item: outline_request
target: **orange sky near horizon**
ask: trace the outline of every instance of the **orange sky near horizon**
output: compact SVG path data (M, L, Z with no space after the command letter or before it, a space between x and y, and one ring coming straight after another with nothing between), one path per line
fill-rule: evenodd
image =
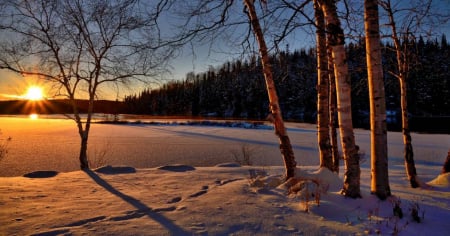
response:
M64 99L68 97L61 95L57 95L59 91L51 87L58 87L54 84L46 83L43 79L34 78L31 76L22 76L19 74L6 70L0 70L0 101L11 100L18 100L27 99L25 96L29 87L35 86L42 88L45 99ZM149 87L155 88L161 84L154 82L156 83L144 84L137 84L129 87L125 86L119 88L119 91L117 91L118 88L112 84L106 84L99 87L96 94L98 99L103 100L123 100L125 96L132 94L137 94ZM80 87L79 91L76 95L78 99L87 99L88 97L87 93L84 89ZM166 81L173 80L173 75L166 75L168 77L155 79L155 81ZM182 77L177 78L182 80Z
M24 77L15 73L4 70L0 70L0 100L35 100L44 99L48 97L47 92L48 94L48 87L41 81L35 78L28 76ZM33 87L41 89L42 95L40 95L41 98L35 97L39 95L35 94L36 95L29 94L29 88ZM34 93L38 92L36 88Z
M46 99L67 98L62 95L56 96L57 91L51 89L51 84L32 76L22 76L18 74L5 70L0 70L0 101L11 100L30 100L30 96L27 94L29 87L39 87L42 91L42 98ZM116 100L117 92L111 90L107 87L102 88L104 89L99 90L97 94L100 99L112 100ZM87 97L86 93L80 92L77 97L82 99ZM124 92L122 96L130 94L129 90ZM141 91L140 87L137 92ZM121 99L122 97L118 98Z

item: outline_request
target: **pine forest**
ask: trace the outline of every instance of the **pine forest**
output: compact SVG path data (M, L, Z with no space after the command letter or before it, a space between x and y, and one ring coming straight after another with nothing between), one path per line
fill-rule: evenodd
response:
M265 119L268 114L268 100L261 68L261 64L258 57L253 56L245 60L237 60L225 63L217 67L210 67L207 71L199 73L189 72L183 80L169 82L155 89L147 89L136 95L128 96L124 99L127 109L126 113L170 116L171 115L251 119ZM447 41L446 36L442 34L441 39L425 40L421 37L417 40L402 40L402 46L408 49L409 57L408 92L409 115L413 125L416 120L416 130L425 129L432 131L429 127L417 127L426 125L425 120L435 123L444 123L450 114L450 91L449 66L450 46ZM280 97L280 104L283 114L286 120L315 123L317 111L316 105L317 99L317 72L316 53L314 48L289 50L288 45L285 50L271 56L277 90ZM352 107L355 127L369 128L369 102L365 54L365 43L363 39L358 42L349 43L346 47L352 87ZM382 46L387 110L387 122L390 130L401 130L399 81L392 74L396 73L395 59L396 55L392 45L385 42Z

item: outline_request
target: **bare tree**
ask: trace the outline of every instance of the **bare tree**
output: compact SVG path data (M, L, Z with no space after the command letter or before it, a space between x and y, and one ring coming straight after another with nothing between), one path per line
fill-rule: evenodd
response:
M404 155L406 174L409 180L411 187L414 188L419 187L419 182L417 178L417 172L415 166L411 134L410 133L408 113L407 98L407 82L410 52L406 44L403 48L400 41L399 31L397 33L397 26L394 15L394 10L391 5L391 0L380 1L380 4L387 13L388 17L388 21L392 32L391 37L393 41L396 55L397 65L397 73L391 73L399 80L400 88L401 115L402 119L402 131L404 147ZM405 31L409 31L409 25Z
M342 149L344 153L345 168L344 179L344 185L342 191L343 194L348 197L357 198L361 197L360 190L360 169L358 148L355 143L355 139L353 131L351 108L351 88L345 49L345 37L337 13L336 1L332 0L319 0L319 3L325 15L328 43L332 50L332 57L334 64L334 69L336 81L338 116L339 127Z
M161 36L158 25L158 17L169 2L163 0L153 5L145 5L144 1L130 0L121 1L117 0L106 1L98 0L25 0L21 1L5 0L1 4L0 21L2 36L0 43L0 69L6 69L24 75L32 75L57 87L57 95L62 95L70 99L73 110L73 118L76 123L81 141L79 157L81 170L89 168L87 153L89 134L94 107L94 102L100 89L108 84L127 84L139 80L147 80L153 76L160 73L172 51L168 48L162 48ZM77 101L81 97L89 100L86 118L82 117L77 107Z
M386 116L386 107L384 85L384 80L382 64L381 47L379 28L379 20L377 0L364 0L364 7L365 36L366 46L366 54L368 78L370 105L371 150L371 192L383 200L391 195L389 184L388 171L387 133Z
M329 114L329 84L328 59L325 29L325 21L323 13L317 0L314 0L314 8L316 23L316 41L318 82L317 85L317 120L318 140L320 164L320 167L325 167L334 172L331 145L330 146Z
M378 1L378 3L386 13L386 23L391 32L386 35L391 38L393 43L396 56L396 69L388 72L399 80L400 88L400 97L402 124L402 131L404 147L404 157L406 174L412 188L420 187L420 182L418 178L414 160L414 153L412 143L412 138L410 132L408 113L408 79L414 54L409 46L408 41L414 40L420 34L428 35L436 29L447 23L450 20L449 7L442 4L435 0L417 1L408 1L408 4L387 0Z
M295 176L296 170L296 162L288 134L287 134L278 100L278 97L275 86L268 52L264 37L255 8L253 0L243 0L246 8L249 19L251 23L254 34L259 45L259 49L263 71L266 84L266 88L268 93L270 110L275 129L275 132L279 139L280 149L285 165L285 176L286 180Z

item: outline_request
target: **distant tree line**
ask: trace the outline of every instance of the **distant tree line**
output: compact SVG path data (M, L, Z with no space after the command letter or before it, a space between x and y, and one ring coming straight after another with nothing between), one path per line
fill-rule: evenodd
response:
M139 94L125 97L126 112L136 114L163 115L208 116L231 118L260 119L265 119L268 113L268 100L259 59L254 57L244 60L235 60L216 67L211 67L205 72L197 73L189 72L184 80L169 82L156 89L146 89ZM450 116L450 88L449 69L450 47L444 34L440 39L425 40L421 37L416 40L403 39L401 44L409 49L412 55L408 80L409 86L409 110L412 116L419 117ZM285 119L312 123L316 122L317 78L317 72L316 53L314 48L289 51L288 47L284 51L271 55L271 59L278 93L280 98L280 103ZM355 127L368 127L369 104L365 52L365 42L362 38L359 42L351 42L346 47L352 83L352 104ZM398 80L389 73L395 70L395 62L396 56L391 43L383 43L383 67L385 75L385 85L388 114L388 123L393 127L400 128L400 101Z
M51 100L41 100L37 101L19 100L14 100L0 101L0 114L15 115L26 115L34 113L39 114L73 114L73 108L70 99L53 99ZM116 114L120 113L124 113L126 111L125 104L119 101L99 100L94 101L94 107L93 109L94 113ZM89 105L87 100L76 99L74 102L79 112L85 114L88 112Z

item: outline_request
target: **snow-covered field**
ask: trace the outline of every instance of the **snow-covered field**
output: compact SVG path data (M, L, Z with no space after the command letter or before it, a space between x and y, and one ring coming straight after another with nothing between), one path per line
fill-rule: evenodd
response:
M271 187L283 172L282 163L273 130L191 126L108 125L95 124L92 129L90 143L90 157L97 157L96 163L114 166L90 172L77 171L77 158L79 141L73 121L48 119L33 120L1 117L0 124L3 136L12 136L9 155L0 163L0 176L16 176L39 170L50 170L59 172L56 176L44 178L10 177L0 177L0 235L27 235L32 234L59 235L279 235L362 235L368 234L429 235L450 235L450 201L449 175L438 176L450 146L450 135L412 134L417 171L422 181L429 184L422 189L410 189L406 180L402 157L402 142L400 133L389 133L389 161L391 191L395 195L386 201L380 201L370 194L370 160L369 131L355 130L356 142L366 154L362 164L361 188L363 199L347 199L339 194L343 168L339 176L318 168L315 125L289 123L288 131L293 144L301 175L310 179L320 180L322 190L319 207L310 194L316 193L314 184L309 187L309 195L304 191L297 196L287 196L286 189ZM218 164L232 162L243 146L249 147L254 165L238 167ZM400 199L404 216L401 220L393 216L393 202ZM411 216L411 210L417 205L422 223L415 222ZM250 177L250 169L269 174L262 179ZM305 204L304 195L309 196L310 203ZM307 205L310 212L304 212Z
M106 151L105 160L107 164L116 165L126 165L140 168L155 167L168 164L180 163L198 166L213 166L220 163L234 161L234 153L238 152L246 145L251 151L254 158L254 165L266 165L270 166L283 164L279 153L277 141L273 130L261 129L245 129L233 128L171 125L167 126L149 125L121 125L93 124L89 138L89 153L93 160L101 159L102 152ZM0 129L5 137L12 136L8 158L2 161L0 167L0 176L15 176L36 170L47 169L65 172L79 169L78 157L80 142L75 123L71 120L57 119L40 119L36 120L1 117L0 122ZM315 165L319 163L317 159L316 135L312 125L294 124L290 133L298 160L301 165Z

